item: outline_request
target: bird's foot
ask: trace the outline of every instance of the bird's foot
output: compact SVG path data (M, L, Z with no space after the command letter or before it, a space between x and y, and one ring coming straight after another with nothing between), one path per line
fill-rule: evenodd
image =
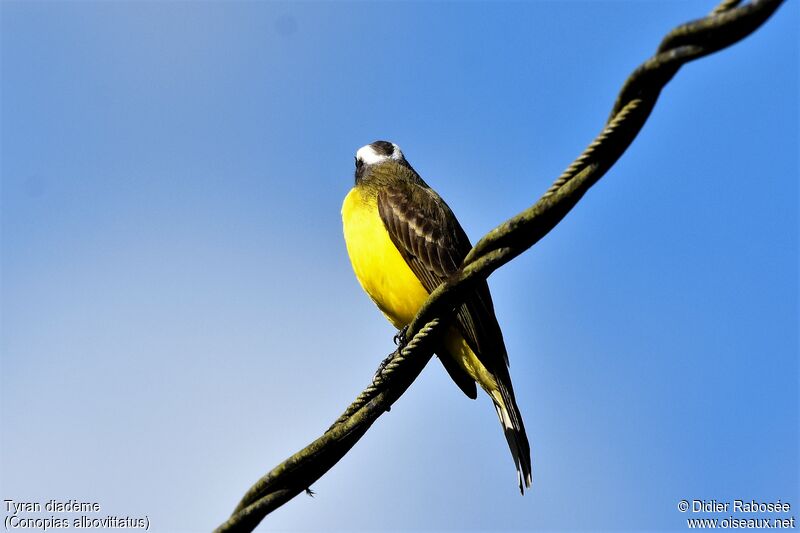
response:
M386 367L395 355L395 351L383 359L378 368L375 374L374 378L376 378L382 374Z
M305 490L305 493L309 496L313 498L315 494L315 492L309 487L308 486Z
M406 334L408 327L407 325L397 332L397 333L393 338L394 343L398 346L397 350L389 354L380 364L373 378L376 379L383 373L386 367L395 356L401 352L407 343Z
M395 345L398 346L398 351L401 351L406 346L407 342L406 334L408 329L408 324L399 331L397 333L393 338Z

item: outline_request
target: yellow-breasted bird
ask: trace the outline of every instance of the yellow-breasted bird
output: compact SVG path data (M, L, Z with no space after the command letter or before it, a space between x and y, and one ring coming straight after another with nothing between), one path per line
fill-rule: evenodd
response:
M376 141L359 149L356 154L355 185L345 198L342 209L344 235L352 266L362 287L392 324L400 330L408 325L431 292L459 267L471 247L470 241L451 210L438 194L427 185L407 161L397 144L385 141ZM476 382L486 391L493 401L516 466L520 491L531 486L532 478L529 443L515 398L508 368L508 357L487 284L484 280L479 284L460 308L453 323L448 327L435 351L449 375L469 398L477 398Z

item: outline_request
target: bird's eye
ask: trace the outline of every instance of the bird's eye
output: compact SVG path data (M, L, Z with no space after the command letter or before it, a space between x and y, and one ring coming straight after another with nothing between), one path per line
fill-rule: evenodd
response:
M363 162L360 158L356 157L355 160L355 165L356 169L360 169L363 164Z

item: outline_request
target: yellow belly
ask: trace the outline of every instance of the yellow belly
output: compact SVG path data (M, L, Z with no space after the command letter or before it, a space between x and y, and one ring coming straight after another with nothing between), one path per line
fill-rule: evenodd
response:
M393 243L379 215L375 198L364 198L359 189L353 188L345 199L342 210L344 234L348 252L356 277L365 291L394 326L400 329L409 323L429 295L419 280L407 264Z
M376 197L371 198L361 194L361 189L355 188L349 192L344 201L342 212L345 242L355 274L362 287L396 329L401 329L410 322L429 295L427 291L408 265L392 241L378 213ZM456 360L463 369L487 391L497 391L497 386L494 378L479 361L459 332L454 328L449 328L444 337L448 354Z

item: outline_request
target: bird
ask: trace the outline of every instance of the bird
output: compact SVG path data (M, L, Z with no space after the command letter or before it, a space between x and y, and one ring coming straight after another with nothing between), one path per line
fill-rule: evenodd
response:
M403 332L433 290L457 270L472 247L468 237L448 205L420 176L406 159L398 144L379 139L358 149L355 158L354 186L345 197L342 208L343 232L347 250L356 278L364 290L394 327ZM532 485L530 449L521 414L516 402L509 371L508 355L486 281L481 281L460 307L435 347L436 354L453 381L471 400L477 397L476 383L488 394L495 407L516 467L520 493Z

